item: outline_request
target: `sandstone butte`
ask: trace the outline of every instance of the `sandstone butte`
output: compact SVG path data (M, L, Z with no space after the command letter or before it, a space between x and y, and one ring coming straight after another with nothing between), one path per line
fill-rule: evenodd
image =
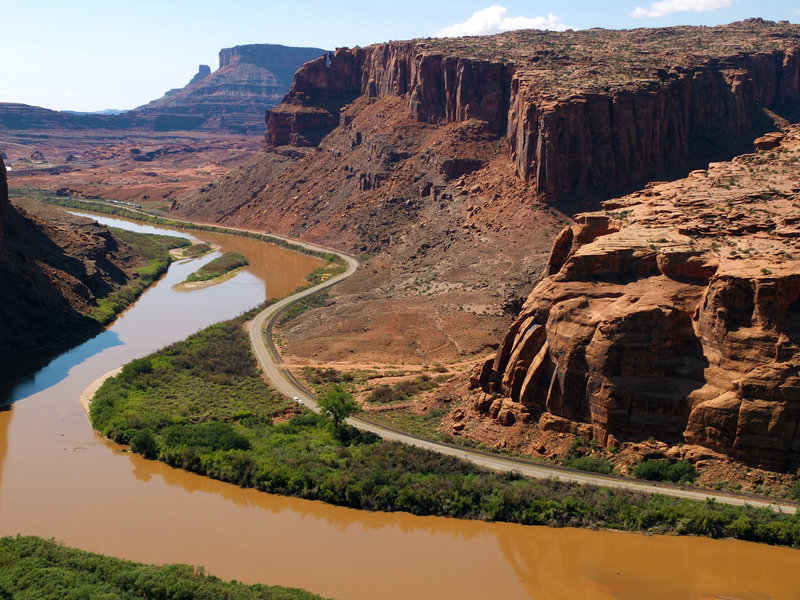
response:
M469 322L451 305L512 304L514 290L529 288L536 272L545 274L492 359L473 375L470 410L504 424L539 422L541 427L588 435L608 445L654 437L672 443L688 441L767 468L788 469L798 465L798 270L795 226L798 185L794 163L800 89L800 26L750 20L724 26L566 32L517 31L489 37L415 40L339 49L301 67L282 105L267 111L266 151L248 165L172 207L185 215L277 230L355 251L377 253L375 268L359 270L327 313L326 325L309 313L281 335L290 349L341 348L341 339L363 340L363 322L384 323L381 343L396 353L413 346L431 356L428 343L447 322L446 336L459 350L479 351L480 336L458 337L467 329L503 319L488 309ZM559 235L548 260L534 253L555 223L541 207L546 204L569 215L657 180L684 178L689 170L752 151L754 138L784 129L787 137L765 155L747 156L671 184L651 185L596 212L576 215L575 223ZM422 274L435 274L438 288L403 287L397 281L423 281ZM416 339L398 344L397 310ZM776 143L783 133L759 141L762 148ZM414 302L424 307L412 316L404 307ZM332 314L346 323L336 331ZM367 306L385 306L383 316Z
M654 434L661 440L701 445L746 462L776 470L796 469L800 460L800 236L800 126L790 126L785 133L758 140L767 149L716 164L676 182L650 184L645 190L605 202L603 210L575 215L575 224L563 230L554 243L545 272L493 357L472 374L473 409L509 426L519 420L538 421L540 428L583 433L614 447L625 441L641 441Z
M208 65L200 65L199 71L185 87L169 91L165 96L125 114L153 123L156 130L183 130L200 128L206 130L261 134L263 130L263 114L266 109L278 105L289 89L295 72L302 64L325 54L325 49L294 47L272 44L252 44L219 50L219 68L212 73Z

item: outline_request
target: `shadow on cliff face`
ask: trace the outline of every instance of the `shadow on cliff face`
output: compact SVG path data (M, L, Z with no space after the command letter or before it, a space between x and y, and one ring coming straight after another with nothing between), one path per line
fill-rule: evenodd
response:
M704 373L709 364L700 341L696 336L691 317L687 312L668 306L655 306L631 311L620 319L598 323L594 336L586 351L589 370L586 389L590 413L587 417L594 426L596 436L605 442L610 434L622 441L641 441L657 433L663 441L680 442L690 411L689 400L691 394L705 385Z
M0 279L3 283L0 295L0 325L4 333L0 340L0 357L44 347L57 346L78 334L97 330L98 325L96 321L78 312L65 296L65 291L74 295L84 303L92 303L91 294L82 281L91 279L86 272L86 267L77 259L69 256L30 219L8 204L5 208L5 242L0 258ZM75 280L57 285L56 278L71 275Z

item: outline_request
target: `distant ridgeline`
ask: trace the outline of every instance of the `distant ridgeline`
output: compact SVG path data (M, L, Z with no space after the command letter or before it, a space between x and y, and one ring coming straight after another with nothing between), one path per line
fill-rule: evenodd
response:
M265 111L279 104L290 88L295 71L308 61L314 60L325 53L323 49L290 47L272 44L253 44L222 49L219 54L220 67L212 73L208 65L200 65L198 72L185 87L168 91L163 97L135 109L118 114L98 113L77 113L51 110L17 103L0 103L0 130L55 129L83 130L88 129L135 129L165 131L174 130L209 130L262 135L265 127L264 119Z

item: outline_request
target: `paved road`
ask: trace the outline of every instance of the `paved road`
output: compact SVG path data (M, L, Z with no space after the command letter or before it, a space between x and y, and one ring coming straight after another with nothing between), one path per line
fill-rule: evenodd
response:
M776 511L793 514L797 511L795 505L763 497L709 492L674 485L649 483L625 478L592 474L513 458L503 457L422 438L362 418L348 418L347 423L363 430L372 432L385 439L398 441L463 459L488 469L501 472L515 472L528 477L544 479L555 478L565 481L665 495L700 501L711 499L731 505L749 505L760 508L766 507ZM251 321L249 333L254 351L265 373L275 388L287 396L295 398L314 411L320 410L312 393L308 390L287 370L281 367L282 361L272 339L272 328L282 313L292 305L309 295L337 284L354 273L360 263L356 258L336 251L275 234L267 234L272 237L279 238L310 250L339 255L347 264L346 271L316 286L303 290L269 306ZM234 227L221 227L225 229L248 232L252 230Z

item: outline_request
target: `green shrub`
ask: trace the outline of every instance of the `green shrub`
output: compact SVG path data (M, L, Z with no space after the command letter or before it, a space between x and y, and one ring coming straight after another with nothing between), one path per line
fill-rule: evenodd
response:
M140 454L149 459L155 459L158 455L158 451L156 443L151 431L147 429L136 431L130 439L130 446L133 451Z
M613 470L613 464L609 459L587 456L579 456L565 460L564 465L578 470L603 474L610 474Z
M800 500L800 482L795 482L792 486L789 493L789 497L792 499L796 500Z
M688 460L680 460L673 462L668 459L650 459L642 462L634 467L633 473L636 478L654 481L665 481L677 483L685 483L694 481L698 474L696 469Z

